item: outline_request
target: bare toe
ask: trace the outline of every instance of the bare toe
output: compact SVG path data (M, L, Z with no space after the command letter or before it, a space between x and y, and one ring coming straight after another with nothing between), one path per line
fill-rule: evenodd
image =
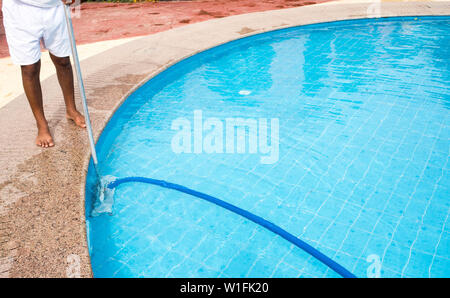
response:
M86 128L85 118L82 114L77 111L72 111L74 112L67 112L66 117L71 120L78 126L82 128Z
M44 148L53 147L54 145L54 143L51 135L49 129L48 131L48 127L43 127L45 128L38 129L38 135L36 139L36 145L41 147Z

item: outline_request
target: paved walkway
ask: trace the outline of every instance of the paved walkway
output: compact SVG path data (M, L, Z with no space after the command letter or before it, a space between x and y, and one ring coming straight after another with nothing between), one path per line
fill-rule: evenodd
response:
M221 18L233 15L277 9L289 8L331 1L329 0L240 0L236 1L224 0L193 0L191 1L162 1L154 3L149 2L139 3L102 3L86 2L82 4L79 17L74 17L74 24L77 43L82 44L137 36L141 36L164 31L185 25L216 18ZM5 40L2 17L0 12L0 59L9 56Z
M34 144L35 130L34 121L24 95L20 95L0 109L0 135L6 140L0 150L0 234L0 276L23 277L65 277L68 266L74 266L74 255L80 258L81 276L88 277L92 274L87 250L84 214L84 185L89 153L89 148L85 131L77 128L64 118L64 105L56 78L54 75L43 81L46 113L55 139L56 147L49 149L39 149ZM86 59L82 62L94 131L97 137L113 112L132 90L156 74L178 61L206 49L228 41L266 31L305 24L346 19L364 18L368 16L369 3L330 3L263 12L214 19L134 39ZM450 2L387 2L381 4L380 16L417 15L450 15Z
M331 0L266 0L262 1L248 0L231 1L227 0L195 0L191 1L162 2L152 3L99 3L87 2L82 4L79 12L74 17L74 27L76 38L79 48L81 60L85 59L111 48L132 40L131 37L148 35L195 23L217 18L246 13L295 7L330 1ZM4 32L2 16L0 11L0 82L4 82L0 87L0 108L23 92L19 69L11 62ZM48 55L43 55L41 78L46 79L55 72Z

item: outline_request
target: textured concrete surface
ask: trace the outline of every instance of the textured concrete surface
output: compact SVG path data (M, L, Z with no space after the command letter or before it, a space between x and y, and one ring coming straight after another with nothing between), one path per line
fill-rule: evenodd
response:
M129 3L100 3L88 2L84 3L74 11L73 20L75 33L81 59L84 59L131 40L136 37L152 34L195 23L217 18L246 13L276 9L295 7L330 1L331 0L266 0L262 1L250 0L192 0L188 1ZM13 64L10 58L4 31L1 10L0 12L0 82L4 82L0 87L0 108L23 92L21 82L19 68ZM56 72L47 54L43 54L42 61L41 78L46 79Z
M79 256L81 277L92 276L86 242L84 211L84 185L89 153L86 132L65 120L63 100L55 77L52 76L43 82L46 113L55 139L56 147L49 149L39 149L34 144L35 131L34 121L24 96L20 95L0 110L0 131L5 143L0 150L0 255L0 276L21 277L64 277L74 265L72 254ZM281 28L317 22L368 17L369 3L328 3L287 9L254 13L215 19L182 27L136 39L87 59L82 62L94 131L97 137L113 112L129 93L142 83L177 61L211 47L235 39L258 33ZM381 4L380 16L417 15L450 15L450 2L388 2Z
M141 36L164 31L185 25L216 18L221 18L233 15L277 9L296 7L330 1L331 0L263 0L259 1L251 0L192 0L188 1L169 1L134 3L104 3L86 2L81 5L79 14L75 14L74 21L75 33L78 44L82 44L135 36ZM2 16L0 11L0 58L9 56L4 35Z
M9 102L24 92L23 91L20 68L18 66L13 64L10 57L3 58L0 58L0 82L3 82L0 86L0 109ZM113 40L101 41L82 45L78 47L79 56L81 60L87 59L114 47L121 45L135 39L140 37L131 37L129 38L124 38ZM49 53L43 53L41 59L41 71L40 75L42 81L55 74L55 68L48 54Z

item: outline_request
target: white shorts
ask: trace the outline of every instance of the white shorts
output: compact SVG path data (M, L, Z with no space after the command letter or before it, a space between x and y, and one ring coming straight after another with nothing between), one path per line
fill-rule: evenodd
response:
M55 7L50 7L46 8L29 5L16 0L3 0L3 7L2 7L5 31L10 54L14 64L23 65L30 65L39 61L41 57L41 40L45 48L49 50L52 55L59 57L68 57L71 53L71 47L65 17L64 8L62 4Z

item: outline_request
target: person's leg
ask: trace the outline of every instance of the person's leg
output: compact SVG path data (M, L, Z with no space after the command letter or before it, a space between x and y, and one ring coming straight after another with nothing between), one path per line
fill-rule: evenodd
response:
M42 37L43 27L40 16L42 12L41 8L18 1L3 1L3 5L2 9L3 15L3 20L7 41L11 58L14 64L21 66L23 87L37 124L38 131L38 135L36 139L36 144L41 147L53 147L54 143L48 127L47 121L44 114L43 105L42 94L39 75L40 73L40 59L41 55L40 46L40 41Z
M50 56L55 66L59 83L61 87L63 94L66 107L66 117L74 121L76 125L85 128L86 126L84 116L80 114L76 108L75 102L74 89L74 81L72 68L69 57L58 57L50 53Z
M22 79L23 85L25 93L30 105L33 114L35 118L38 130L38 135L36 139L36 145L43 147L53 147L54 143L51 135L49 129L47 121L44 114L42 95L40 80L40 68L41 64L40 59L38 62L31 65L21 65Z

